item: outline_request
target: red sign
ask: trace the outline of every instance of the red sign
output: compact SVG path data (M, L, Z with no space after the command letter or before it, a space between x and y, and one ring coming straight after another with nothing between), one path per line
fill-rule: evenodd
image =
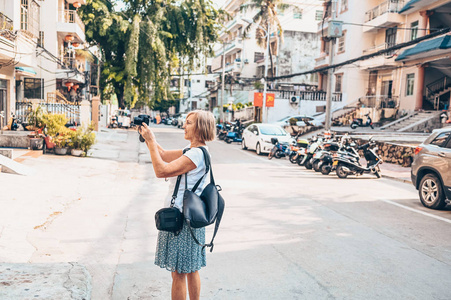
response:
M257 107L262 107L263 103L263 93L254 93L254 106Z
M274 93L267 93L266 98L266 107L274 107L274 103L275 95Z

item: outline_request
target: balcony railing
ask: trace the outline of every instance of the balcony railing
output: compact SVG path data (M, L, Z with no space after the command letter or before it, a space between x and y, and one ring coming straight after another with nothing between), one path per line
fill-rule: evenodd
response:
M368 22L386 13L395 13L399 12L404 5L404 0L387 0L389 1L385 1L379 5L370 10L366 12L365 17L365 22Z
M301 101L326 101L327 99L327 93L323 91L303 91L299 92L295 91L288 91L272 90L269 92L271 92L276 94L276 98L285 99L289 99L293 96L299 96ZM332 101L337 102L342 102L342 93L341 93L336 92L332 93Z
M73 57L67 56L65 56L61 58L61 60L66 67L72 69L76 69L81 72L85 71L84 70L83 62L80 61Z
M60 10L59 14L59 18L60 22L67 23L74 23L78 24L83 31L85 30L85 26L83 23L75 10Z
M376 96L366 96L362 97L358 100L358 104L361 106L372 108L397 108L399 104L398 97L396 96L383 95L380 95Z
M13 26L13 21L5 15L4 14L0 12L0 36L1 36L9 40L14 41Z

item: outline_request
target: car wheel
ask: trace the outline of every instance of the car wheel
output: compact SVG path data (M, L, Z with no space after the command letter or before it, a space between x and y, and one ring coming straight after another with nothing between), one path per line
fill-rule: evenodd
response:
M433 174L426 174L421 180L419 187L419 194L422 204L426 207L433 209L439 209L443 208L446 204L445 197L441 183L437 176Z
M258 142L257 141L256 147L256 151L257 155L261 155L262 154L261 149L260 143Z
M244 138L243 137L241 144L243 150L247 150L247 146L246 146Z

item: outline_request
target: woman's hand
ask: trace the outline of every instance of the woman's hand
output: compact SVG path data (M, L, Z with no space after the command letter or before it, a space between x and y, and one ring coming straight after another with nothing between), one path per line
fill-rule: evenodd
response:
M142 136L145 140L147 142L155 141L155 136L153 132L151 130L146 123L143 123L142 125L138 127L138 131Z

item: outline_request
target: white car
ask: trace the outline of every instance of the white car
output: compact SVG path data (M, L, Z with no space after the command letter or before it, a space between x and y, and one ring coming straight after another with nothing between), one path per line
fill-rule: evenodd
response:
M296 123L297 126L304 126L309 125L318 126L322 126L322 122L321 120L311 116L301 115L297 115L293 116L289 116L272 123L280 126L283 127L289 126L290 124L289 119L294 118L297 120Z
M243 132L242 139L242 150L251 149L255 150L258 155L265 153L269 153L274 146L271 142L271 138L277 138L280 142L284 142L291 143L293 140L289 134L278 125L257 123L249 125Z

